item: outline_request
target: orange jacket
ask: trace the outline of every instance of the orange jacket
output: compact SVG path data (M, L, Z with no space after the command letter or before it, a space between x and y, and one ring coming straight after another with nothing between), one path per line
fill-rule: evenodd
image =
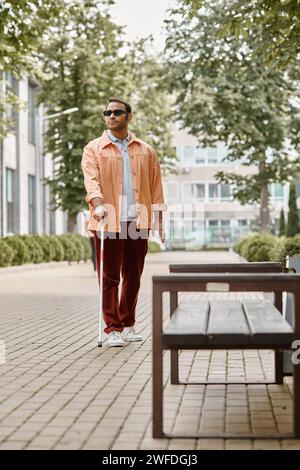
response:
M86 199L89 205L91 215L88 229L92 231L99 230L98 222L93 216L93 205L91 200L97 197L101 199L104 206L108 211L107 221L105 229L111 232L121 232L120 220L122 189L122 155L117 145L112 142L104 130L102 136L90 141L84 148L81 165L84 177L84 182L87 194ZM153 148L130 132L130 141L128 145L128 154L130 158L133 189L136 203L137 221L137 229L152 228L153 211L163 211L167 209L164 199L160 168L156 154Z

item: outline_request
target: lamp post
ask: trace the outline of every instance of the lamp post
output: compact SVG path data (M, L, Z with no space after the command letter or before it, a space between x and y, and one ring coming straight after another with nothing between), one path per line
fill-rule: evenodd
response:
M69 114L77 111L80 109L77 107L73 107L59 112L48 115L46 115L39 119L39 107L37 110L35 117L36 117L35 122L35 130L36 142L35 149L36 147L35 158L35 169L36 173L35 188L36 193L35 197L36 205L36 231L39 236L42 232L41 221L40 195L40 159L41 155L40 134L40 122L44 123L46 121L58 117L62 115Z

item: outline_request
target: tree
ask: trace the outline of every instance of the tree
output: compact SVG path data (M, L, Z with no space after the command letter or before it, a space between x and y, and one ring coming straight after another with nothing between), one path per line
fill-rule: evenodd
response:
M299 233L299 216L297 207L296 192L296 188L294 183L291 183L289 193L289 207L286 236L291 237L292 237Z
M257 168L256 173L244 176L233 172L219 172L216 176L220 182L232 185L234 197L242 203L260 203L260 229L266 232L270 226L268 183L288 181L295 170L299 169L299 162L289 156L293 145L287 146L291 120L297 111L292 102L292 97L297 95L297 82L291 80L286 72L278 69L271 70L265 76L265 64L262 58L252 53L260 35L260 28L254 25L249 36L245 37L232 35L222 36L223 20L231 2L227 3L220 8L220 0L215 0L205 4L205 8L192 9L187 1L180 9L173 11L167 23L168 34L166 50L169 62L170 76L170 89L177 93L176 106L181 125L198 138L201 145L213 145L220 141L227 143L229 161L240 163L246 167Z
M156 149L163 173L169 173L174 172L177 159L172 143L172 137L170 125L173 119L171 106L172 102L168 93L167 78L167 68L160 56L154 56L146 52L151 49L152 38L137 41L131 44L126 54L126 62L124 62L124 77L123 92L130 97L134 117L132 127L133 131L141 138L146 141Z
M48 121L45 139L46 143L46 151L50 153L55 163L54 177L45 181L50 187L53 199L54 208L60 208L68 213L68 231L74 232L77 214L84 208L85 194L81 164L82 151L87 142L100 135L104 128L104 122L102 118L103 104L106 100L108 95L114 94L120 78L120 63L117 52L122 45L120 38L121 29L111 21L106 8L112 2L104 0L85 0L81 2L72 0L68 4L68 16L63 12L58 14L45 36L43 45L40 50L40 59L43 65L44 80L41 81L41 89L39 95L39 101L44 103L49 114L73 107L78 107L79 111L69 115L63 115Z
M262 56L269 68L278 67L286 68L287 64L296 60L300 50L300 44L299 40L300 32L300 5L299 0L233 0L227 1L225 9L225 1L222 0L223 13L222 26L220 30L220 36L225 36L234 34L238 37L251 35L254 25L260 28L260 36L256 36L255 44L252 50L252 54ZM190 10L194 15L200 8L207 6L208 2L204 0L182 0L182 4L188 6Z
M7 0L0 3L0 90L3 90L3 80L5 80L5 74L10 74L18 80L25 74L30 75L39 76L40 70L37 58L37 52L43 33L60 10L63 11L65 3L61 0ZM5 137L9 133L12 123L10 116L5 114L7 107L13 107L16 112L20 104L15 94L7 88L5 94L0 93L0 115L1 119L0 134L0 139Z
M156 145L161 162L165 160L165 155L172 152L170 146L170 134L166 119L168 107L162 89L157 81L161 79L162 67L156 67L153 60L147 60L143 53L143 44L127 45L125 52L121 36L122 28L114 24L109 15L107 8L111 0L87 0L81 1L71 0L68 4L68 15L59 14L54 23L48 31L40 54L45 78L41 83L40 102L44 103L49 114L73 107L78 107L79 111L69 115L64 115L49 121L46 136L46 149L52 156L56 164L53 178L46 181L50 186L54 201L54 206L68 212L68 230L74 232L77 214L86 207L85 194L81 164L82 151L87 142L102 134L105 127L102 112L110 96L121 95L131 103L136 117L133 130L138 130L138 136Z
M280 213L279 228L279 235L280 237L285 235L286 234L286 230L285 217L283 208L282 208Z

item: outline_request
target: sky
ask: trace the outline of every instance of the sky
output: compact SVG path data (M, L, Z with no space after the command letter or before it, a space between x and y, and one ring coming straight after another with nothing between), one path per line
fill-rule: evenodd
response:
M176 4L176 0L115 0L115 5L110 7L110 12L112 17L116 23L125 26L125 39L130 40L139 39L152 34L154 38L154 46L156 51L161 51L164 46L164 38L162 31L163 22L167 17L166 11L168 7L174 7Z

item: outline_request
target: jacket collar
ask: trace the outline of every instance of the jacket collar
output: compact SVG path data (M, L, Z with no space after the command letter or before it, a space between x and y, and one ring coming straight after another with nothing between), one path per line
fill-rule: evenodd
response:
M99 150L101 150L108 145L113 144L112 140L111 140L107 134L107 131L104 131L102 135L99 139ZM141 140L136 137L134 133L130 131L130 140L128 145L129 145L134 142L141 142Z

